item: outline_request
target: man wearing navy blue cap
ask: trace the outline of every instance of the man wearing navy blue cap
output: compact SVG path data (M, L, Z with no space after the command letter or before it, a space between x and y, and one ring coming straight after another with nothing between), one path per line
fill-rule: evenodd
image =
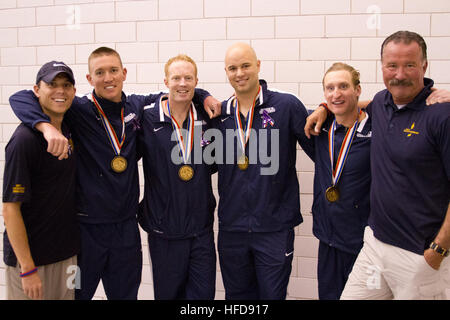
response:
M68 81L74 85L75 85L75 81L74 76L72 71L65 63L56 61L52 61L43 65L38 72L36 78L36 85L40 86L39 85L41 80L48 84L52 82L56 76L62 73L66 75Z
M371 168L372 172L371 197L371 212L369 218L369 225L365 230L363 247L359 255L340 299L441 299L445 297L445 279L450 260L446 259L450 245L450 218L449 209L450 187L450 104L446 102L426 106L426 99L430 95L433 84L432 80L424 77L428 65L425 39L416 33L407 31L398 31L384 40L381 50L381 59L384 83L387 89L377 93L367 110L372 119Z
M80 247L80 236L76 217L75 194L76 185L75 160L73 145L67 159L59 161L46 152L47 144L41 133L31 129L22 123L16 129L6 147L3 195L3 215L6 227L3 250L6 267L7 299L74 299L74 287L70 285L70 278L73 274L69 268L76 270L77 257ZM71 141L70 132L63 122L64 115L71 105L75 96L74 77L71 69L62 62L51 61L42 66L37 75L34 93L44 114L48 116L52 125Z
M138 95L126 96L122 90L127 74L127 69L123 67L120 56L113 48L101 47L92 52L88 60L89 73L85 77L94 88L93 92L81 98L76 97L65 119L72 130L74 141L78 144L79 156L77 198L77 216L80 223L82 244L79 260L81 287L76 290L76 299L85 300L92 299L101 280L108 299L137 299L142 271L142 261L141 242L137 219L139 195L139 187L137 162L139 156L136 145L140 122L144 106L151 104L159 95L142 96ZM48 119L36 107L36 102L30 92L22 91L10 97L10 103L15 113L27 124L41 130L49 143L48 152L63 159L67 149L65 141L57 131L48 123Z

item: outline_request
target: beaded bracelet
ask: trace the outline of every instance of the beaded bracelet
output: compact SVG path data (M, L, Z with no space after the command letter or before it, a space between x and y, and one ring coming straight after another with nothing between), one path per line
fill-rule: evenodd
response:
M37 272L38 268L37 267L29 271L24 273L20 273L20 277L22 278L30 275L36 272Z

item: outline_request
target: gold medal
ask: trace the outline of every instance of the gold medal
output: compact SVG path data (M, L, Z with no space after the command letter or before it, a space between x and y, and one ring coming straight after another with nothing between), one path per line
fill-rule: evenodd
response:
M194 170L191 166L187 165L184 165L179 169L178 174L180 179L184 181L188 181L192 179L194 175Z
M127 167L127 161L125 157L121 156L116 156L112 159L111 163L111 167L113 171L117 173L121 173L125 171Z
M117 173L123 173L127 168L127 161L125 157L119 155L125 140L125 130L124 111L124 107L121 108L122 133L120 141L116 133L103 110L93 94L91 94L91 100L96 107L102 121L103 126L107 134L109 140L111 144L113 150L116 155L111 161L110 165L113 171Z
M244 171L245 169L246 171L249 165L249 160L247 156L246 155L242 155L238 160L237 164L238 164L239 169Z
M330 202L336 202L339 198L339 191L336 186L332 186L326 189L325 195L326 199Z

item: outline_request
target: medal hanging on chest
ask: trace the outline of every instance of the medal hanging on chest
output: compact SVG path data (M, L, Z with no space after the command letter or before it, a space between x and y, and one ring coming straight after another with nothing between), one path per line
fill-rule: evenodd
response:
M331 164L332 178L332 185L326 189L325 194L326 199L330 202L335 202L339 200L340 196L339 190L337 186L339 180L343 171L344 166L349 153L349 151L359 123L357 119L351 129L347 130L346 134L342 143L336 163L336 166L334 166L334 149L335 151L334 139L336 127L336 120L334 120L329 130L328 136L329 150L330 160Z
M181 130L182 128L172 116L170 110L169 101L167 101L167 106L168 112L172 122L173 127L176 132L177 143L181 151L184 165L179 168L178 173L179 178L183 181L188 181L192 179L194 175L194 171L193 167L188 164L189 159L193 148L194 128L195 119L194 118L193 105L191 104L188 114L187 138L186 142L183 138L182 132Z
M241 153L238 158L237 163L239 169L243 171L247 170L249 166L249 160L245 153L246 145L249 141L254 115L254 111L257 98L259 95L261 90L260 86L258 92L255 97L252 105L248 112L246 124L244 128L241 121L239 103L237 97L235 100L235 125L238 132L238 139Z
M125 139L125 132L124 111L124 107L122 107L121 112L122 132L121 136L119 140L112 126L103 110L93 94L91 94L91 99L96 107L98 111L104 127L108 138L111 144L113 151L115 155L111 161L110 166L113 171L117 173L123 173L127 168L127 159L120 155L121 149L124 143Z

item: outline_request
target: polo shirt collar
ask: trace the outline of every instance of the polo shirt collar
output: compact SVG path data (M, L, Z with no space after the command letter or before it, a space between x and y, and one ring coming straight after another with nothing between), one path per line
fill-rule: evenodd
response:
M424 87L414 99L403 108L401 109L408 108L419 110L422 110L425 106L423 102L424 102L431 92L431 88L432 88L434 84L433 80L425 77L424 80ZM387 93L385 97L385 103L384 101L385 106L395 106L395 103L393 101L392 95L388 90Z
M367 122L368 124L369 117L370 117L368 112L365 112L365 117L359 124L357 130L358 133L367 134L368 130L369 132L370 130L369 126L366 126Z
M365 114L365 118L359 123L357 129L355 130L359 133L365 133L369 130L366 127L366 125L369 119L369 113L363 111ZM332 123L335 118L334 115L332 117L328 117L323 127L330 128ZM344 126L336 123L336 127L335 130L337 130L344 127L345 128Z

